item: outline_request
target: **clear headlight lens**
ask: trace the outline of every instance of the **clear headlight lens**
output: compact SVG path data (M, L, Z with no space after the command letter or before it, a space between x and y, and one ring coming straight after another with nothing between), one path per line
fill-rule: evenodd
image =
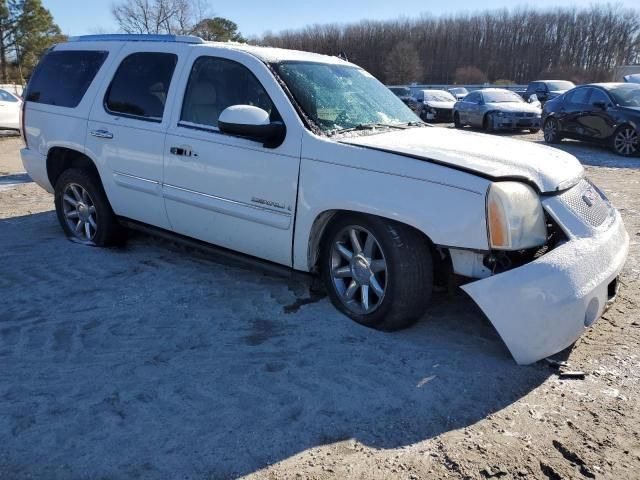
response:
M492 248L504 250L518 250L540 246L546 242L547 237L546 224L542 207L538 194L529 186L523 183L506 181L493 183L490 188L487 201L487 214L490 243Z

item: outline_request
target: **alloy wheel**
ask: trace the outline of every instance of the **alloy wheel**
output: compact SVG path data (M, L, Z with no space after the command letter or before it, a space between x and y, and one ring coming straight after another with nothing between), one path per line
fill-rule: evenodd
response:
M96 207L87 190L78 184L70 183L65 188L62 198L64 217L68 227L75 237L85 242L89 242L93 240L98 229Z
M619 154L628 156L636 153L639 147L638 140L638 134L632 127L626 127L617 132L614 138L614 150Z
M544 128L544 137L545 141L550 143L554 142L557 138L557 124L555 120L551 119L545 123Z
M341 302L352 312L358 314L369 314L376 310L381 304L384 298L388 282L387 265L384 255L379 243L372 233L359 226L348 226L341 230L334 239L330 258L331 278L335 289Z

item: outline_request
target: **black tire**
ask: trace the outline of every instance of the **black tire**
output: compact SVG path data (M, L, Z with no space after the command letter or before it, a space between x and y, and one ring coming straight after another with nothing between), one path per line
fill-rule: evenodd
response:
M538 128L532 128L534 129L529 129L529 132L532 134L536 134L541 130Z
M485 132L493 132L493 128L491 118L492 114L490 113L486 113L483 118L482 127Z
M433 283L433 264L427 239L420 233L408 226L389 220L372 216L349 214L340 217L329 226L322 242L320 259L323 282L335 307L356 322L368 327L385 331L399 330L414 324L424 312L430 301ZM384 273L384 294L378 300L377 308L369 313L354 311L354 307L344 301L344 292L340 294L338 281L344 280L343 288L355 281L353 261L350 267L344 266L352 273L343 279L336 279L333 274L335 262L336 248L343 232L354 227L365 231L360 238L366 247L366 233L372 233L386 266ZM364 291L359 286L356 295L360 295L360 303Z
M632 157L640 154L640 135L636 129L629 125L621 125L612 136L611 143L612 150L617 154L626 157Z
M459 113L457 112L455 112L453 118L453 120L455 128L460 129L461 129L465 126L460 122Z
M109 203L103 188L98 178L88 170L76 168L72 168L64 171L57 180L54 188L55 192L54 197L57 216L61 226L66 235L72 240L83 244L103 247L122 244L126 237L126 230L119 223ZM91 235L87 235L84 228L88 222L83 222L78 232L71 227L70 223L82 222L79 216L75 216L69 221L71 213L77 214L84 205L82 212L87 216L90 208L95 212L92 218L95 228L90 228ZM87 194L86 201L83 199L80 203L80 207L72 207L73 200L78 204L77 196L68 194L75 189L76 192L84 190ZM64 199L66 191L69 199Z
M559 132L559 125L556 119L552 117L546 119L543 127L544 133L544 139L546 143L555 144L559 143L562 139L562 138Z

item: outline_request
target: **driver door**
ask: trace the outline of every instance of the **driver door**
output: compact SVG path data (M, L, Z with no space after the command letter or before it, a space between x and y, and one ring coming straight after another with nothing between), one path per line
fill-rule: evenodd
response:
M292 243L300 154L300 136L296 139L295 128L288 132L284 142L276 148L266 148L259 142L222 133L218 128L218 117L223 110L232 105L253 105L269 112L272 120L281 120L280 114L263 85L245 62L245 58L229 58L234 52L220 53L220 56L200 55L196 50L183 80L186 85L184 96L174 108L175 115L165 143L163 192L168 218L175 232L247 254L290 266L292 262Z

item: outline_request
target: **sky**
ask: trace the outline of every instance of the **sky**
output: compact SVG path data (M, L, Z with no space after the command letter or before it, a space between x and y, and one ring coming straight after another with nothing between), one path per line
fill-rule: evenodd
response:
M367 1L363 0L322 0L315 2L295 0L270 1L266 0L246 0L224 1L210 0L209 5L213 15L229 18L238 24L240 32L247 37L260 36L267 31L277 32L287 29L295 29L318 23L348 23L366 19L375 20L396 19L402 17L417 17L423 14L439 15L518 6L534 6L538 8L569 7L578 5L585 6L604 2L591 2L568 0L537 0L533 1L505 0L485 0L481 2L470 0L402 0L398 2L386 0ZM54 19L66 35L77 35L99 33L112 33L118 30L110 12L110 7L114 0L43 0L43 4L52 12ZM611 2L627 7L637 7L640 3L636 0L622 0Z

